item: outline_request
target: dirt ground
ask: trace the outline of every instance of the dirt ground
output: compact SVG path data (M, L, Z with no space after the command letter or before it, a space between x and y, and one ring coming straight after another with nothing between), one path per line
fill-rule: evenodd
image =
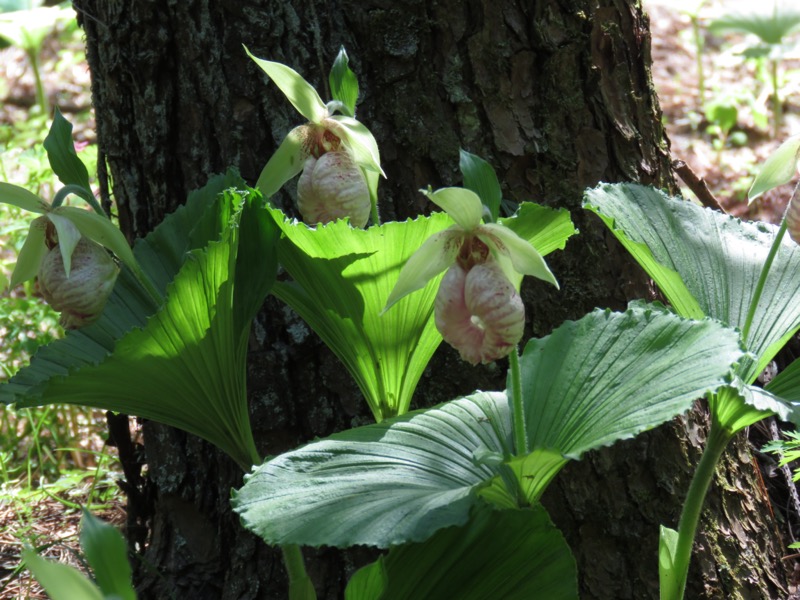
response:
M710 0L697 12L705 48L702 55L703 70L705 75L705 103L728 97L740 97L736 131L738 136L730 136L728 142L720 152L713 147L715 137L706 132L709 123L704 115L704 102L699 97L697 54L692 33L691 12L695 11L699 0L644 0L643 5L651 18L653 77L671 144L673 158L685 161L693 171L707 182L709 188L726 211L742 218L779 222L793 188L791 183L765 195L748 208L746 194L759 167L769 155L788 136L800 134L800 51L789 52L789 57L780 64L783 124L777 138L772 137L770 127L756 125L757 113L764 113L771 125L770 88L762 73L760 77L755 62L743 60L742 53L754 41L741 34L714 35L707 30L708 23L728 11L749 10L753 6L751 0ZM740 137L743 145L731 144L730 137ZM684 192L687 197L695 196L685 188ZM791 37L797 43L800 33Z

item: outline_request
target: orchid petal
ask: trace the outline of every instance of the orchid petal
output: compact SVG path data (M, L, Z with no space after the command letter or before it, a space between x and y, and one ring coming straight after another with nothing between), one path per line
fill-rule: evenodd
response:
M508 257L516 271L521 274L533 276L550 283L559 288L558 283L543 258L533 246L510 229L498 224L487 224L479 227L476 231L478 238L489 246L493 251L501 256Z
M256 187L260 189L265 198L269 199L273 195L288 181L301 172L309 155L305 145L308 126L302 124L290 131L279 147L268 161L259 177Z
M51 212L46 216L54 224L58 237L58 244L62 258L65 273L67 278L69 277L71 268L71 260L72 254L81 236L80 232L73 222L67 217Z
M392 305L405 296L424 287L427 282L454 263L465 234L460 228L451 227L446 230L433 235L425 241L421 247L411 256L401 270L394 288L390 294L382 313L387 311Z
M441 208L459 225L467 232L472 231L480 225L483 212L483 206L478 195L471 191L463 188L450 187L437 190L433 192L426 190L420 190L435 204Z
M301 75L291 68L281 63L260 59L251 54L245 46L246 53L267 75L278 87L298 112L312 123L319 123L327 114L326 106L315 89Z
M377 143L373 135L362 123L351 117L341 115L337 115L323 120L322 124L327 127L336 135L342 139L346 147L352 152L356 163L366 170L377 172L385 178L386 176L380 165L380 156Z
M38 217L31 222L28 235L19 253L18 258L9 285L9 289L13 288L20 283L34 278L37 274L44 258L48 251L45 241L45 232L47 221L45 217Z

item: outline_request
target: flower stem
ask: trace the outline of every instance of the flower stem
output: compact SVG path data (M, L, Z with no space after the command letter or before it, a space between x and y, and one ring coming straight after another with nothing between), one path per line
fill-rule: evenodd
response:
M509 390L511 395L513 412L513 422L515 446L515 452L516 456L524 456L530 453L527 437L521 385L521 375L517 348L514 349L509 356L510 367L509 372Z
M289 596L290 600L314 600L316 597L313 586L306 571L302 553L298 545L291 544L281 545L284 563L288 573L289 579Z
M663 600L681 600L684 595L692 549L698 523L705 497L713 478L717 464L728 443L732 437L731 433L721 426L714 420L711 425L706 445L690 485L683 507L678 530L678 540L674 556L673 569L678 583L675 589L677 596L673 598L666 598Z
M96 212L107 219L109 217L94 197L90 191L81 186L73 184L68 184L59 190L56 194L51 204L52 208L56 208L62 205L67 196L73 194L78 196L87 202L92 208Z
M747 346L750 331L754 318L765 284L770 268L779 249L783 238L787 229L786 215L792 202L800 187L800 181L795 187L791 197L790 198L779 229L774 239L767 258L764 264L752 299L749 308L745 323L742 329L742 340Z

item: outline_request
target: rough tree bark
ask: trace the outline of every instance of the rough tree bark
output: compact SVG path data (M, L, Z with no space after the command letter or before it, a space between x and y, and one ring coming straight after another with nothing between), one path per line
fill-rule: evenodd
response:
M597 306L623 307L627 299L651 295L645 280L601 227L579 209L583 189L600 181L637 181L674 190L668 146L650 76L649 25L639 3L629 0L387 0L289 1L249 0L74 0L86 36L100 148L112 184L102 188L115 199L122 228L131 238L146 233L211 175L233 165L252 183L281 138L299 121L290 106L244 54L242 43L258 56L290 64L322 91L326 89L328 69L341 44L347 48L360 81L363 102L357 112L378 139L388 179L380 184L383 219L401 219L432 209L416 189L458 183L458 148L464 147L495 165L507 197L569 208L582 234L549 261L562 286L561 293L533 280L523 289L529 316L527 335L544 335L564 319L578 317ZM150 422L144 426L147 483L131 499L131 524L147 533L137 577L142 598L285 598L285 582L278 555L241 529L228 507L229 488L240 485L242 476L231 461L200 440ZM591 456L562 473L544 500L578 556L583 598L657 598L657 524L675 524L704 430L694 417ZM286 450L313 437L369 420L364 403L332 355L290 310L269 298L253 329L249 384L254 428L263 456ZM709 504L687 598L778 598L785 585L766 503L756 492L746 445L740 442L729 455ZM443 347L415 396L420 405L446 400L477 388L501 388L503 367L467 368ZM324 549L307 552L320 598L340 598L346 577L368 554ZM279 197L290 208L292 191Z

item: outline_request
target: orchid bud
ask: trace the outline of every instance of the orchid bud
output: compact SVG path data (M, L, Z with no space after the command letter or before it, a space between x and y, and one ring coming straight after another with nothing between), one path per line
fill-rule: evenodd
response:
M467 271L457 264L450 267L442 280L435 302L435 324L445 341L458 350L462 359L473 364L488 363L508 355L518 345L523 333L525 316L523 303L515 287L506 277L497 263L488 262L474 266Z
M352 225L363 228L368 222L371 206L370 195L366 180L361 170L354 162L348 151L341 150L322 154L319 158L309 157L306 162L298 183L298 207L304 221L309 224L328 223L348 216Z
M99 317L112 290L119 271L115 262L103 247L85 238L80 238L72 254L70 274L66 276L60 248L58 244L50 250L43 260L38 273L39 288L45 300L57 311L61 312L60 324L66 329L76 329L91 323Z
M800 244L800 200L797 195L793 195L785 216L787 225L787 229L792 240L799 244Z

